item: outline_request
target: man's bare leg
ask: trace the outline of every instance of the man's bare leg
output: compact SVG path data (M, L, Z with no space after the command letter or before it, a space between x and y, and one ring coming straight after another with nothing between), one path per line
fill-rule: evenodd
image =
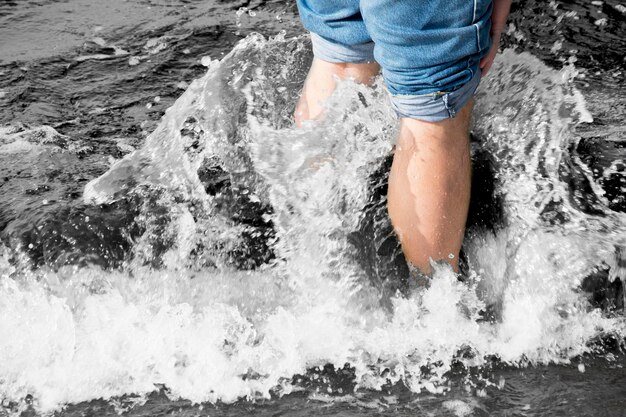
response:
M352 63L331 63L314 58L302 91L301 97L296 107L294 116L297 127L301 125L304 121L316 119L320 117L324 109L323 104L330 96L336 87L336 79L351 79L358 83L370 84L379 72L379 65L375 62L358 64Z
M401 124L389 180L388 199L388 210L393 225L399 237L407 261L428 275L431 271L430 259L448 261L457 271L459 253L462 243L469 204L471 181L471 165L469 141L469 128L472 105L471 101L453 118L435 123L406 118L401 119Z
M406 118L401 119L401 125L389 181L388 209L392 222L401 242L407 261L426 274L430 273L430 259L447 261L457 270L458 256L463 239L469 201L471 178L469 143L469 125L472 105L468 104L454 118L435 123ZM300 126L304 121L317 119L324 111L323 103L329 98L336 86L336 79L353 79L357 82L370 84L380 69L376 63L358 64L337 64L314 59L295 112L296 125Z

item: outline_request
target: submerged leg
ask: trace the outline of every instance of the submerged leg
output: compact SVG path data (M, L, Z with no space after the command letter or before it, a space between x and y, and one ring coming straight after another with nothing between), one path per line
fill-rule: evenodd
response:
M402 117L399 134L389 180L388 199L388 209L391 220L401 242L407 261L425 273L430 274L430 259L448 261L456 270L458 266L458 255L462 244L469 203L471 180L471 166L469 140L469 126L472 106L469 102L455 117L438 122L428 122Z
M379 67L376 62L362 63L333 63L314 58L306 80L303 89L300 99L296 107L294 116L297 127L301 125L304 121L317 119L321 116L324 110L323 104L330 96L336 87L336 83L337 79L351 79L358 83L370 84L379 72Z

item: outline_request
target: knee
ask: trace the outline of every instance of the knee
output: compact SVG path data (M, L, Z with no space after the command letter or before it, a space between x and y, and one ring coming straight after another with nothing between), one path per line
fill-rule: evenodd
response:
M371 83L381 69L376 61L364 63L336 62L330 62L317 58L314 59L313 67L317 70L337 76L340 79L348 79L367 84Z
M404 152L409 151L414 151L425 146L431 148L443 147L450 152L457 150L465 151L469 145L469 132L473 102L469 101L454 117L451 117L437 121L426 121L416 118L402 117L400 120L400 129L396 149Z

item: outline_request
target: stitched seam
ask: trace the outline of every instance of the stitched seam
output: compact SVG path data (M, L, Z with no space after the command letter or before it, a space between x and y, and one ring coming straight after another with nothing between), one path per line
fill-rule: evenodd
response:
M478 0L474 0L473 5L473 18L472 23L475 23L476 21L477 3Z
M449 94L449 92L441 91L437 91L437 92L422 94L389 94L393 97L403 98L424 97L438 98L443 96Z
M480 30L478 24L474 24L475 29L476 31L477 43L477 47L478 51L481 51L481 45L480 34Z

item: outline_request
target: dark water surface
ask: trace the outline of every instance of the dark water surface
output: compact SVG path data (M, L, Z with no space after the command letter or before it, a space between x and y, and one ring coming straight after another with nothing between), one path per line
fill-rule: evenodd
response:
M474 181L472 206L464 251L466 283L442 269L429 289L414 290L406 280L407 270L385 213L386 174L395 126L380 84L372 90L345 82L330 103L329 119L310 129L292 130L290 116L311 56L291 1L40 0L0 2L0 339L0 415L259 415L626 416L624 282L626 274L626 5L617 1L516 2L503 44L506 48L478 93L473 130Z

